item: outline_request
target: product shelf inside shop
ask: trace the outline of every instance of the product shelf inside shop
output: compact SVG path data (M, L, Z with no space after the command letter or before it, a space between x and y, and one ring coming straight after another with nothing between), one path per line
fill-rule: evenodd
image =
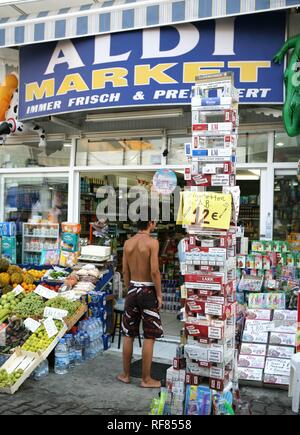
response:
M58 236L47 236L49 235L42 236L32 235L24 234L24 237L29 238L41 238L46 239L44 238L49 239L55 239L56 241L57 237Z

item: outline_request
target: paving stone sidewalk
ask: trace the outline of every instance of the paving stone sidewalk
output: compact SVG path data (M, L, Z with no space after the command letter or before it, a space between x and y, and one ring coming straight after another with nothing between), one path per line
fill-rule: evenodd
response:
M94 360L73 369L66 376L59 376L52 373L46 378L39 381L28 380L14 396L0 395L0 415L128 415L146 415L149 411L151 400L157 396L157 390L146 390L139 387L140 380L133 378L131 385L124 385L116 380L116 375L121 371L121 359L119 355L108 352ZM242 392L242 398L250 403L254 415L293 415L291 408L291 402L287 395L287 391L271 390L257 388L243 387Z

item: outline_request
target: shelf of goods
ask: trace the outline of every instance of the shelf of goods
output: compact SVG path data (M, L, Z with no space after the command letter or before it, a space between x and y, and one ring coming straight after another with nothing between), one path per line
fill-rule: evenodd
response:
M240 353L238 363L239 380L241 384L287 389L289 384L290 364L291 359L296 350L297 326L297 296L294 290L300 287L300 254L292 250L289 242L283 241L262 240L252 242L250 255L246 253L237 257L240 279L238 286L238 301L247 306L245 318L245 323L242 328Z
M38 224L32 223L23 223L22 236L22 264L40 264L41 255L44 250L55 250L59 249L59 239L60 235L59 224L51 223L42 223Z
M238 217L240 192L236 184L236 150L239 120L238 115L238 93L233 84L233 73L201 77L197 79L192 98L192 143L184 145L189 162L185 171L186 190L181 195L177 224L182 224L187 231L187 235L179 245L180 272L184 277L182 296L185 301L185 317L184 321L185 345L177 350L177 354L167 376L168 394L166 403L171 415L182 414L210 414L212 409L212 398L219 394L219 398L230 390L236 381L237 372L235 339L236 327L236 228ZM203 393L207 405L202 408L197 401ZM217 91L222 93L222 97L215 97ZM183 405L185 398L185 409Z

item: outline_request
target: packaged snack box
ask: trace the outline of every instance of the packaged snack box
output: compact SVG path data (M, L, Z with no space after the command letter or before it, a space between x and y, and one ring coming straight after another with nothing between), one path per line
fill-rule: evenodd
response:
M270 270L271 266L271 260L269 255L264 255L262 258L262 268L265 270Z
M273 250L273 241L263 241L264 249L264 251L268 253L268 252L272 252Z
M0 223L0 237L7 236L9 237L16 236L16 226L15 222L4 222Z
M62 232L67 233L80 234L81 230L81 226L80 224L70 223L65 222L61 224L62 226Z
M63 233L61 237L61 249L65 251L72 252L78 252L79 250L79 236L78 234L70 233Z
M252 251L255 252L264 252L264 245L262 241L253 241L252 244Z
M263 263L263 258L261 254L257 254L256 253L255 258L254 262L255 260L254 267L256 269L262 269Z
M282 247L282 242L278 241L274 241L273 248L274 251L277 252L283 252L281 251Z
M248 255L246 259L246 268L250 269L254 269L255 267L255 259L254 255Z
M80 253L74 253L65 251L61 251L59 264L63 267L69 267L69 268L74 266L77 264Z
M247 268L246 267L246 256L242 255L238 255L240 256L237 256L237 267L241 269Z

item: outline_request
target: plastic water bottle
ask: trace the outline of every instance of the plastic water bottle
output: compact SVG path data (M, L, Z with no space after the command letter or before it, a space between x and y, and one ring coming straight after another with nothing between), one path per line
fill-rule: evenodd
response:
M266 221L265 240L272 240L272 222L271 213L268 213L268 215Z
M32 376L34 380L38 381L48 376L49 374L49 367L48 360L46 360L42 362L34 372Z
M84 359L86 360L90 360L92 358L91 349L91 341L89 336L87 332L85 332L84 335L84 342L85 346Z
M74 367L75 365L75 361L76 357L75 352L75 345L73 337L71 334L67 334L65 338L66 338L66 343L68 347L69 355L69 359L70 367Z
M68 373L70 361L69 360L69 352L67 344L65 339L63 337L58 344L55 349L55 365L54 370L56 374L63 375Z
M74 340L75 346L75 365L79 365L83 362L83 358L82 345L80 338L80 334L79 333L75 336Z

